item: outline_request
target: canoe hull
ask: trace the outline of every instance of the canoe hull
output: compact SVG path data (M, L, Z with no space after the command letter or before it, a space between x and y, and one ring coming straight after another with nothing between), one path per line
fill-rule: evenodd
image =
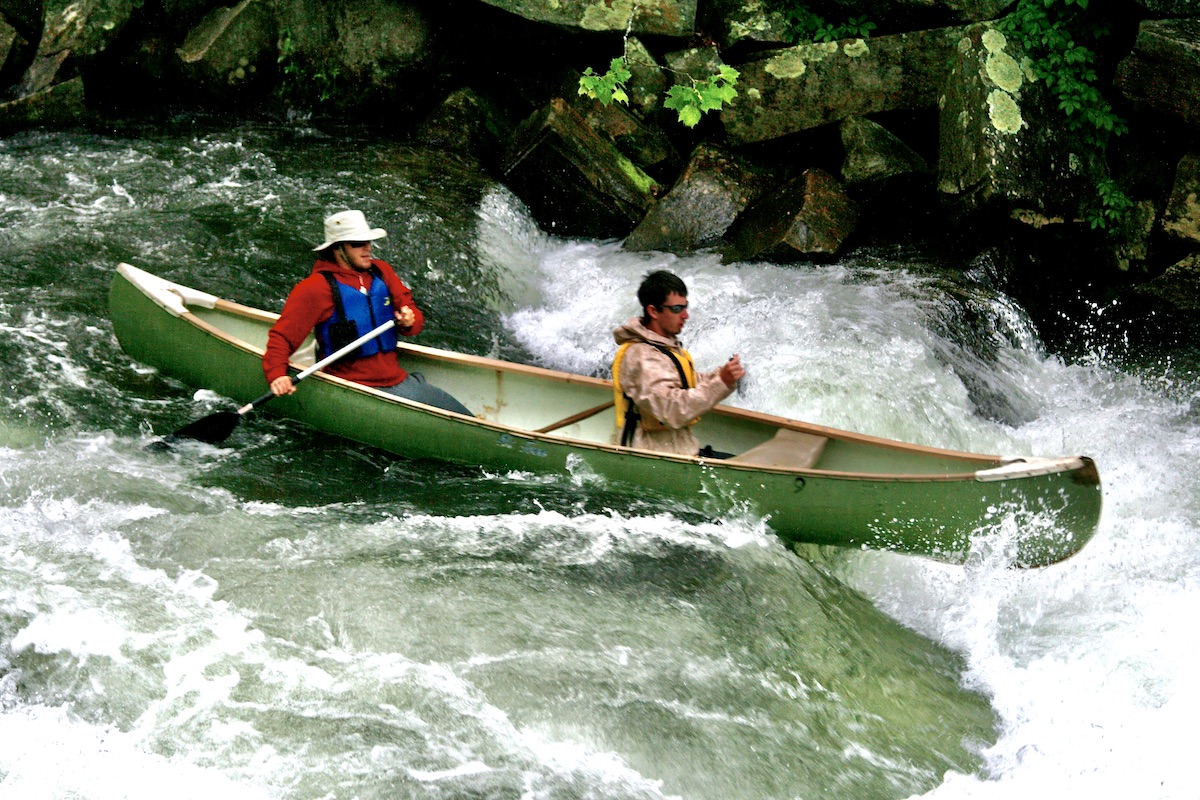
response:
M674 498L715 517L739 508L764 517L785 541L891 550L959 563L968 556L976 536L1011 516L1019 522L1012 560L1019 566L1042 566L1068 558L1084 546L1097 527L1101 504L1100 481L1093 461L1079 457L1070 468L985 481L974 476L1001 463L997 458L941 451L823 429L839 448L827 458L838 470L767 468L730 461L707 461L625 449L595 439L600 426L611 426L611 412L548 434L487 418L515 413L534 414L535 394L558 397L580 409L601 404L612 395L608 382L415 347L404 358L421 360L420 370L474 408L484 409L483 419L472 419L396 399L371 389L316 372L294 395L274 400L263 409L333 435L405 456L535 473L588 474ZM111 284L110 307L114 333L126 354L188 385L207 388L243 403L263 393L262 348L274 315L217 301L217 308L202 308L197 302L169 310L137 278L147 274L123 265ZM767 436L757 429L778 419L724 408L711 424L713 436ZM882 464L930 463L930 473L880 473L868 457ZM465 380L467 368L489 374ZM865 471L853 471L857 459Z

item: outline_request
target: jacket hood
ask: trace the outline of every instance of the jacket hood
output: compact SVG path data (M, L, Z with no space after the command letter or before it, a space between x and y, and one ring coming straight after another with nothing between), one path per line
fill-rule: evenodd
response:
M681 348L680 340L661 335L650 330L642 324L639 317L634 317L614 329L613 334L616 343L620 345L630 342L641 342L664 345L670 348Z

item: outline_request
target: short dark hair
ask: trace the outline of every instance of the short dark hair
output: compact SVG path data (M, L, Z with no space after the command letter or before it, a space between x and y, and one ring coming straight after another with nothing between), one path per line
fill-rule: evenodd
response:
M638 288L637 296L643 310L642 323L647 324L649 320L648 307L652 306L661 308L669 294L673 293L687 297L687 288L683 280L676 275L666 270L657 270L646 275Z

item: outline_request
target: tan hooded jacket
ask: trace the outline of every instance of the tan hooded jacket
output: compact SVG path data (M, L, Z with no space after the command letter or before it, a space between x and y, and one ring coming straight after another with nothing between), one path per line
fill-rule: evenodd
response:
M692 456L698 455L700 445L689 424L710 410L732 393L733 389L721 380L717 371L696 374L697 386L689 390L682 385L678 369L670 358L649 343L663 345L675 352L682 352L682 346L678 339L664 337L649 330L635 317L614 330L614 338L618 345L633 342L622 358L617 378L623 391L637 406L643 419L634 433L632 447ZM620 430L615 435L619 441Z

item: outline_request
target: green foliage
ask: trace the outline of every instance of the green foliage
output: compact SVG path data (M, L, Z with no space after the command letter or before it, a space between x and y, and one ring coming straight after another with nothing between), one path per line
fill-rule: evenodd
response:
M316 68L298 53L294 38L289 30L284 29L281 33L278 43L277 63L279 67L280 77L277 94L281 101L288 105L302 107L317 102L325 102L334 96L337 82L340 72L336 66L325 68Z
M608 72L602 75L597 75L590 66L585 71L579 82L579 94L588 96L599 101L606 106L615 101L622 103L628 103L627 82L632 75L627 68L623 56L612 59Z
M679 122L690 128L695 126L705 112L720 109L724 104L732 101L737 95L735 88L740 72L727 65L721 65L719 72L710 76L704 81L691 80L691 85L677 84L670 88L664 107L677 111Z
M782 7L781 12L786 22L788 36L795 43L814 41L819 42L834 41L847 38L869 38L871 33L877 26L865 17L852 18L841 24L832 24L803 4L794 4Z
M737 96L735 86L740 73L732 67L723 64L717 73L701 81L689 76L690 85L676 84L668 91L664 106L677 112L679 123L693 128L707 111L718 110ZM614 101L628 103L627 82L631 75L622 56L612 60L608 71L602 75L596 74L591 67L587 68L579 82L579 94L591 97L606 105Z
M1058 108L1064 115L1067 128L1079 136L1087 146L1103 152L1111 136L1126 133L1127 125L1100 91L1095 52L1088 44L1095 44L1110 33L1110 27L1102 12L1088 13L1089 0L1019 0L1012 13L1001 21L1000 29L1023 46L1031 60L1030 66L1037 77L1045 82L1056 99ZM1114 181L1106 179L1097 185L1097 200L1087 219L1092 228L1106 229L1121 224L1133 203Z
M1106 178L1098 182L1096 203L1085 215L1085 219L1092 229L1107 229L1120 226L1126 219L1128 214L1134 203L1112 178Z

